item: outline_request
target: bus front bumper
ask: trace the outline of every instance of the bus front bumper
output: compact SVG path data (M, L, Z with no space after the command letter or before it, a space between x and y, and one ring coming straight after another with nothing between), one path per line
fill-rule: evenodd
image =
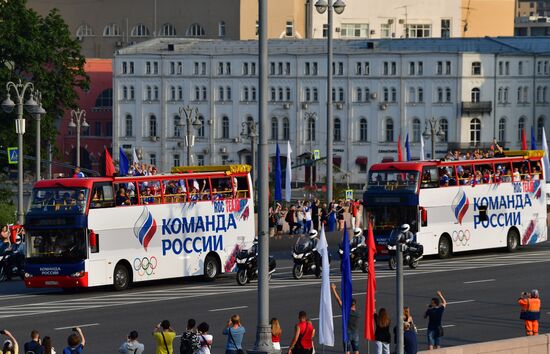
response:
M88 287L88 272L83 272L82 276L77 277L69 276L29 276L27 273L24 281L27 288L71 288Z

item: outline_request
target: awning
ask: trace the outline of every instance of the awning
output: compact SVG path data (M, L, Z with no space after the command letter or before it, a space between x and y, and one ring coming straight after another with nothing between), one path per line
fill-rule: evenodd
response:
M359 165L368 165L368 157L361 157L361 156L356 158L356 164Z
M341 164L342 158L339 156L333 156L333 164L339 167L341 166Z

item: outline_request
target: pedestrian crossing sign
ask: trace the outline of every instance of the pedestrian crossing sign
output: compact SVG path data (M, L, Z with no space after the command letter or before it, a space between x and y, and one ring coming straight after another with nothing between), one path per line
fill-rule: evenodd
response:
M319 160L320 158L320 150L317 149L313 151L314 160Z
M346 200L352 200L353 198L353 190L351 189L347 189L349 190L345 190L345 194Z
M19 155L18 148L16 147L9 147L7 148L8 158L8 163L11 164L16 164L18 163Z

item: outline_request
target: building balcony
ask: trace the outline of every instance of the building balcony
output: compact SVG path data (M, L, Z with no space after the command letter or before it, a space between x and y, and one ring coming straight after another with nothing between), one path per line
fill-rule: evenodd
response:
M479 102L462 102L461 109L462 115L468 115L489 114L492 112L492 102L490 101L481 101Z

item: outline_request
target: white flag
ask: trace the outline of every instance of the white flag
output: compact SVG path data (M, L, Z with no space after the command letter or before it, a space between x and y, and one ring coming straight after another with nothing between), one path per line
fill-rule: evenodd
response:
M421 161L425 160L424 145L424 140L422 134L420 136L420 159Z
M135 164L139 164L139 161L135 148L133 148L133 163Z
M291 155L292 151L290 143L288 140L287 145L287 160L286 171L285 192L285 200L290 203L291 197L291 180L292 176L291 169Z
M321 226L320 237L317 245L317 249L322 259L322 282L320 298L319 319L319 343L333 348L335 339L334 334L333 314L332 309L330 275L330 270L328 250L328 245L325 234L324 226Z
M549 175L550 171L549 154L549 150L545 132L545 131L544 127L542 132L543 146L544 153L543 162L543 169L544 177L545 181L546 181L550 180Z

